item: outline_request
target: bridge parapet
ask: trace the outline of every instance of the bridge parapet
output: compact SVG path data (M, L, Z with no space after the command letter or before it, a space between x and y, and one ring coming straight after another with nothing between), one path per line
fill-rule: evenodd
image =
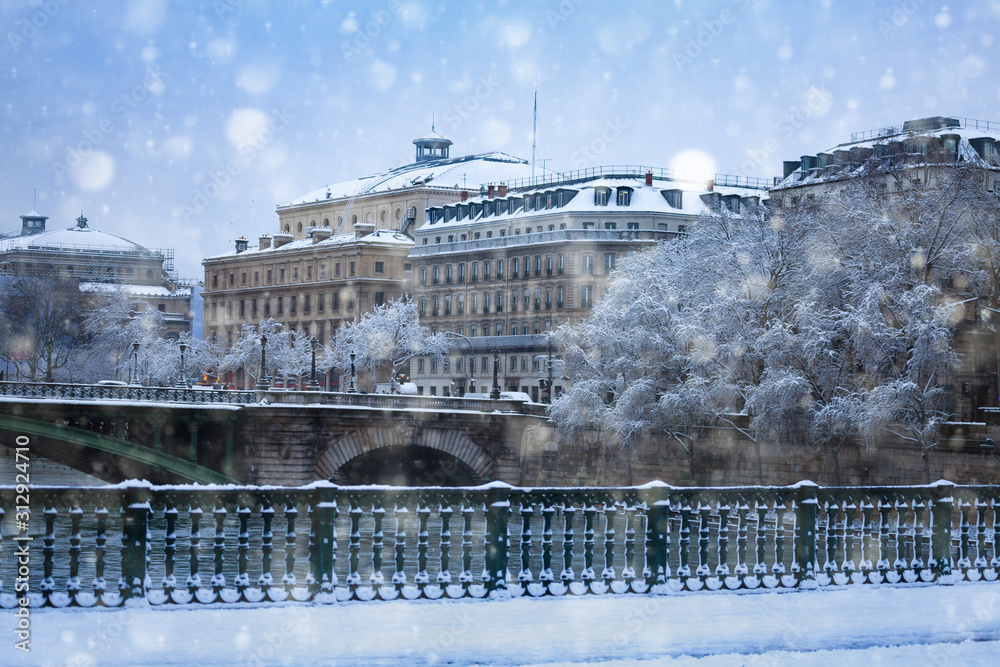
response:
M517 400L470 399L458 397L449 397L391 394L367 394L336 392L297 391L268 391L256 393L256 401L260 402L264 399L273 404L310 405L327 405L389 409L424 409L438 411L470 411L490 413L497 411L504 413L536 414L535 405Z
M152 387L137 385L118 386L62 383L28 382L0 382L0 397L50 399L89 400L121 400L205 404L247 404L257 402L255 392L223 390L204 390L179 387Z
M999 486L958 486L945 482L924 486L870 487L820 487L807 481L788 487L675 487L656 482L636 487L574 488L517 488L499 482L475 487L338 486L322 482L300 487L222 486L154 486L131 482L94 488L38 487L30 488L31 521L13 541L42 549L42 566L28 573L28 587L0 588L0 607L30 606L119 605L132 596L154 603L306 601L523 596L644 593L663 594L684 590L807 588L842 585L977 582L996 581L1000 570L997 543L986 527L995 525L1000 499ZM25 502L16 487L0 487L0 519ZM3 549L0 577L11 579L18 570L16 549ZM214 551L213 572L198 572L205 562L201 549ZM307 520L308 540L295 536L299 516ZM121 559L108 553L121 539ZM226 541L236 537L235 557Z

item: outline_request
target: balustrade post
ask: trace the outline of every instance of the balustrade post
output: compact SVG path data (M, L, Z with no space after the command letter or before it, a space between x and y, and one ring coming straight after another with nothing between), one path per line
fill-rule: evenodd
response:
M647 552L648 564L647 562L648 574L647 585L666 584L669 553L668 544L670 506L669 501L669 488L665 486L651 489L646 496L647 509L648 536L650 543Z
M940 583L947 584L953 583L950 576L952 572L951 543L952 515L954 500L953 496L954 484L946 481L940 481L933 485L932 493L933 501L932 553L934 572Z
M796 503L796 528L797 532L796 547L796 559L798 574L800 581L815 581L816 569L816 527L818 511L817 485L809 481L798 484L798 497Z
M509 496L511 487L504 485L498 485L490 491L486 528L488 539L485 557L489 578L488 586L490 592L507 590L506 581L508 562L508 539L507 530L510 507Z
M148 517L150 510L148 485L128 484L124 490L122 513L122 568L120 588L122 600L145 597L145 582L147 574L146 564Z
M334 565L336 505L336 489L331 486L323 486L316 489L312 500L314 504L312 509L314 521L312 527L313 534L310 543L310 548L316 551L311 555L310 562L313 568L313 588L320 593L333 593L336 583Z

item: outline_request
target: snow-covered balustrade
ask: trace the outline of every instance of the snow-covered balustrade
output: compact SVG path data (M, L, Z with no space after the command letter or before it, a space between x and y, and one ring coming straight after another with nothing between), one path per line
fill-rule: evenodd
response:
M344 487L322 482L303 487L161 486L132 482L93 488L31 487L29 517L19 513L16 487L0 487L0 606L11 609L26 595L31 606L119 605L131 597L157 604L268 602L608 594L665 594L681 591L790 588L923 582L995 581L1000 570L995 534L1000 487L936 485L899 487L819 487L808 482L789 487L684 488L655 483L627 488L515 488L497 482L479 487ZM19 554L24 544L30 553L26 570Z
M0 382L0 397L39 399L81 400L106 400L110 399L138 401L210 404L247 404L256 402L256 393L246 391L214 390L205 388L195 389L183 387L164 387L133 385L96 385L38 382Z

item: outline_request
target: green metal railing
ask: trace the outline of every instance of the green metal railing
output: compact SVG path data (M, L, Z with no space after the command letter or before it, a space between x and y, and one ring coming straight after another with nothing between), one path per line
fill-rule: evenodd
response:
M623 488L516 488L497 483L479 487L341 487L326 483L294 488L230 486L155 486L132 482L109 488L30 487L30 514L19 513L25 488L0 487L0 606L67 606L121 605L129 598L144 598L153 604L347 600L665 593L688 590L807 588L827 586L997 580L1000 567L995 536L1000 487L990 486L820 487L807 483L786 487L679 488L660 484ZM13 584L19 575L28 582L28 591ZM17 553L27 543L30 555Z
M137 385L117 386L35 382L0 382L0 397L7 397L37 399L104 400L112 399L121 400L209 404L232 404L241 405L257 402L256 394L252 391L212 390L201 390L182 387L151 387Z

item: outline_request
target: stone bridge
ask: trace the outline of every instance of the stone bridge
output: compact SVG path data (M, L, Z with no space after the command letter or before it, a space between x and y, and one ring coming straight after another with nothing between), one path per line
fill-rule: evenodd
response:
M0 383L0 445L13 446L18 435L30 438L32 456L47 458L111 482L137 477L157 483L195 482L297 485L323 479L352 484L381 483L424 485L478 484L498 480L516 484L521 481L520 456L527 438L534 441L545 428L544 412L516 401L465 400L457 398L276 391L265 393L68 385Z

